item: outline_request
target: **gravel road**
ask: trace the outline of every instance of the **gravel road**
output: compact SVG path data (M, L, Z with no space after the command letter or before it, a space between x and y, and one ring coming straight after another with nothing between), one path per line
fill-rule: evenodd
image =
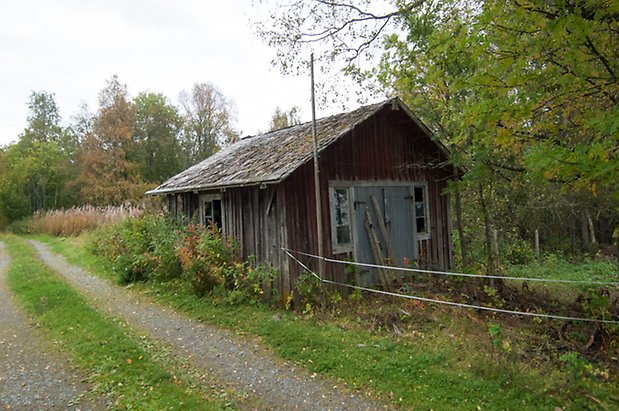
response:
M96 403L85 396L89 388L78 371L70 366L59 351L50 340L46 339L42 332L30 324L30 320L19 310L12 296L7 290L6 277L10 261L3 243L0 241L0 410L102 410L110 407L102 402Z
M258 342L248 337L242 338L230 332L197 321L175 311L152 302L127 289L116 286L66 262L62 256L53 253L41 242L31 241L39 253L40 258L51 268L65 277L70 284L93 300L96 305L115 316L120 317L133 327L144 332L154 339L169 344L174 354L189 359L195 367L209 373L214 373L225 382L231 384L244 393L254 397L253 405L261 409L312 410L352 410L385 409L384 405L370 399L336 388L337 383L309 373L304 369L278 359Z

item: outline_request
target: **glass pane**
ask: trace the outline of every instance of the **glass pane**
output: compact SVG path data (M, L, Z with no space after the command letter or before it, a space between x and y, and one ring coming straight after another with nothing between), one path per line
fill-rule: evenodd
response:
M333 204L335 221L334 221L336 237L335 240L336 244L346 244L351 242L351 234L349 208L349 190L345 188L343 189L334 189L334 198Z
M346 225L344 226L339 226L336 228L337 236L337 243L340 244L350 243L351 239L350 238L350 226Z
M218 226L216 227L222 228L222 213L221 200L213 200L212 205L212 209L213 213L212 218L213 222Z
M416 217L425 217L425 210L424 203L415 203L415 213Z
M425 218L421 217L423 218L418 218L416 219L417 225L417 232L419 233L426 232L426 229Z
M423 202L424 200L424 191L423 187L415 187L414 190L414 201L417 202Z
M204 203L204 212L205 222L206 222L213 217L213 213L212 202L208 201L207 201L205 202Z

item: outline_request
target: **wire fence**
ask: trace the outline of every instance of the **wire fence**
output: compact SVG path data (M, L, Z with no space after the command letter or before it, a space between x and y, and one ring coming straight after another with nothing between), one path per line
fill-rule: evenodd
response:
M322 278L292 254L293 253L333 263L344 263L348 265L361 266L372 268L382 268L391 270L398 269L402 271L418 272L443 275L451 275L480 278L495 278L515 280L522 280L522 277L514 277L492 276L425 270L387 266L338 260L317 256L307 253L291 250L283 247L282 250L285 254L322 283L334 285L367 292L395 297L445 305L462 308L516 315L570 321L577 321L592 322L610 324L619 324L619 321L602 319L578 317L512 310L442 300L381 290L338 282ZM607 282L563 281L557 280L551 282L566 282L611 285L619 285L617 282ZM528 281L543 281L549 279L529 278Z
M312 254L298 251L294 251L286 248L281 248L285 252L292 252L297 254L331 263L370 268L385 269L396 271L418 273L422 273L436 275L462 277L480 278L487 279L498 279L522 281L557 283L568 283L577 284L596 285L619 286L619 282L579 280L550 279L546 278L522 277L518 277L491 275L485 275L466 273L430 270L406 267L391 266L387 266L369 263L363 263L351 261L340 260L317 256Z

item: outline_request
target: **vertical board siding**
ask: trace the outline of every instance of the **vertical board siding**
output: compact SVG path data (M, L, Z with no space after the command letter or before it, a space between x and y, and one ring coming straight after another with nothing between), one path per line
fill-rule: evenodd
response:
M420 266L445 269L450 267L452 261L450 239L449 205L447 197L442 195L452 171L437 166L438 162L445 161L445 154L401 111L392 111L386 108L352 130L320 153L320 183L325 257L351 258L352 254L332 256L329 186L329 181L368 182L366 181L427 183L430 238L417 241L418 262ZM235 238L242 258L255 257L256 261L270 264L279 270L279 277L274 280L272 285L284 302L292 291L303 269L281 251L282 247L318 255L313 163L310 161L300 167L281 183L263 188L252 186L226 189L223 193L224 227L225 235ZM182 207L185 215L193 217L198 209L198 193L178 193L174 204L177 210ZM326 264L326 277L343 283L352 280L344 272L344 265ZM300 260L314 271L318 271L318 260L297 255Z
M427 183L430 238L418 241L419 265L423 267L445 269L450 268L450 226L448 222L448 197L442 194L450 177L449 170L437 166L438 161L445 161L445 154L421 132L419 128L410 124L394 125L402 121L402 113L386 111L376 115L352 130L320 154L320 176L325 256L334 258L341 257L332 255L328 181L362 181ZM288 233L287 248L317 255L316 219L314 209L313 163L309 162L299 168L284 183ZM344 274L343 266L327 264L326 271L327 278L342 282L352 280ZM293 286L303 269L293 262L289 267L290 282ZM310 258L299 258L314 271L318 270L318 261Z

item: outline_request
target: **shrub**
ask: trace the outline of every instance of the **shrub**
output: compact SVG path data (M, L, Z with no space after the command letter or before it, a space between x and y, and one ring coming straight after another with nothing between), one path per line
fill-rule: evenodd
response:
M176 278L181 278L187 281L197 295L202 296L216 289L228 294L223 296L232 304L245 303L256 303L262 298L264 285L269 286L276 274L275 269L267 265L241 262L236 258L236 248L233 242L226 240L219 229L193 224L182 226L160 215L145 215L137 218L130 218L113 225L101 227L91 235L90 247L93 253L102 256L111 261L121 283L137 281L157 280L164 281Z
M295 289L295 294L300 298L295 298L295 307L300 308L305 307L305 311L308 311L308 307L315 306L319 306L321 301L321 296L323 291L320 280L312 274L308 272L303 272L298 278Z
M113 268L119 275L119 279L121 283L147 280L154 277L163 280L180 277L182 269L180 261L176 254L175 245L177 240L178 230L175 223L170 220L158 215L146 215L141 217L126 219L117 224L101 228L94 234L91 240L91 248L94 253L103 256L113 262Z
M250 264L246 265L237 263L231 272L233 283L232 285L233 289L230 293L228 300L233 304L245 303L254 304L260 301L264 293L263 287L270 286L272 281L277 275L275 268L265 264Z
M512 238L509 242L502 247L501 254L505 261L509 263L509 264L518 265L526 264L532 262L535 258L535 253L533 249L530 244L526 241L522 239L518 238Z
M232 243L223 240L220 229L214 228L205 228L200 225L191 224L182 232L177 244L176 251L183 269L183 273L197 295L202 296L219 285L229 285L233 280L235 267L234 260L234 247Z

